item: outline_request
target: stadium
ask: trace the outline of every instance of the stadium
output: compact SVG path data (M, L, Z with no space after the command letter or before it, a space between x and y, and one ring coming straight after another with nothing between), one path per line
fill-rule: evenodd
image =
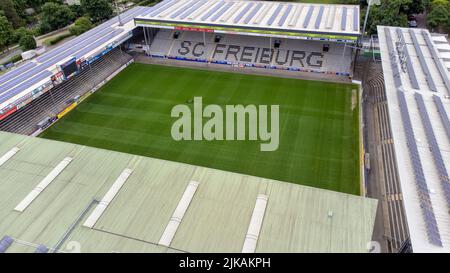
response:
M135 7L0 76L0 192L5 193L0 210L0 252L151 252L174 253L209 252L447 252L450 246L449 183L446 167L450 162L448 154L449 124L447 115L449 94L450 46L443 37L424 31L379 26L380 61L361 57L360 6L354 5L228 0L165 0L151 7ZM279 105L279 145L275 151L260 152L260 143L249 140L175 141L171 135L173 107L180 104L195 111L193 101L200 96L206 104L225 109L229 105ZM419 108L411 110L415 99ZM412 125L415 120L423 127Z

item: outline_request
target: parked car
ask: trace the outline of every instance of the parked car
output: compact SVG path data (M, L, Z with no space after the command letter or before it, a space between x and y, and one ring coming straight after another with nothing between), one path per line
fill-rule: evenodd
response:
M410 21L416 21L416 19L415 15L411 14L407 16L409 22Z

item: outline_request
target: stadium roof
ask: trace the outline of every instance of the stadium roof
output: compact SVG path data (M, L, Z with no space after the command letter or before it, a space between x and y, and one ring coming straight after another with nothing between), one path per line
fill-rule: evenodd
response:
M366 245L371 240L377 205L377 200L362 197L201 167L32 137L0 132L0 193L0 238L6 235L15 239L6 252L34 252L37 246L42 244L49 248L64 251L79 244L83 252L241 252L245 241L252 238L250 224L261 228L255 252L366 252ZM173 234L167 232L174 223L179 223ZM97 204L93 199L103 200ZM255 207L262 208L259 212Z
M146 7L136 7L121 14L123 25L119 25L118 16L61 45L30 61L26 62L20 66L0 76L0 111L6 109L13 104L15 105L36 95L43 86L52 86L51 77L58 73L57 66L65 63L75 57L79 60L83 58L87 59L100 53L115 42L119 42L130 35L130 31L135 28L133 18L143 13L152 8Z
M378 26L378 31L387 99L402 193L412 246L415 252L450 252L450 186L448 172L450 165L450 125L448 117L450 113L450 80L448 50L450 46L440 35L432 35L426 30Z
M281 2L267 1L215 0L164 0L152 9L135 18L136 24L141 25L155 24L161 26L201 27L212 29L216 32L220 31L229 32L237 32L249 34L276 35L276 34L292 36L304 36L309 33L311 37L326 37L326 34L341 36L357 37L360 32L359 26L360 22L360 9L358 5L339 5Z

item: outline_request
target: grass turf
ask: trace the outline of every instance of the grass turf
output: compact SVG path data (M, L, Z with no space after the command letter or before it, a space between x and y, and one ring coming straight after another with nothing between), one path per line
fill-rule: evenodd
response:
M355 89L353 85L260 76L141 64L132 64L98 91L44 133L42 137L135 154L159 158L274 179L359 195L359 145L357 92L351 90ZM231 104L280 105L280 141L278 150L273 152L260 152L260 141L174 141L171 137L171 126L176 119L170 117L172 106L190 101L195 96L203 96L203 105L212 104L224 105Z

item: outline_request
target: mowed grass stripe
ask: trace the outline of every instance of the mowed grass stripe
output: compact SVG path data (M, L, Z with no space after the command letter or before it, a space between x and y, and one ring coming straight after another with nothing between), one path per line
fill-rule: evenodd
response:
M250 75L151 65L133 64L113 79L60 121L45 132L42 137L186 163L274 179L353 194L359 194L359 157L358 106L352 108L352 85ZM204 105L217 104L223 107L228 104L280 105L280 142L278 150L273 152L260 152L260 142L248 141L174 141L171 137L171 127L175 119L170 117L171 109L178 104L186 104L192 109L192 104L186 103L196 96L202 96Z

